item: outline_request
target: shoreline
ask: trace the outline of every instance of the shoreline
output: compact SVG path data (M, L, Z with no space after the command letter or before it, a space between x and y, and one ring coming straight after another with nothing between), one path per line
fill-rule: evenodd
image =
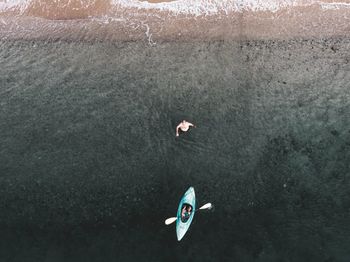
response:
M77 41L145 41L152 45L158 42L179 41L205 41L228 40L243 40L313 38L346 37L350 34L350 9L336 10L323 10L318 5L306 7L297 7L276 12L265 11L253 12L234 12L227 14L220 14L208 16L193 16L181 15L173 16L165 12L155 12L151 14L144 12L135 13L133 9L119 11L113 16L99 16L86 19L66 19L56 20L27 16L0 15L0 38L5 39L26 39L30 40L41 39L57 39Z

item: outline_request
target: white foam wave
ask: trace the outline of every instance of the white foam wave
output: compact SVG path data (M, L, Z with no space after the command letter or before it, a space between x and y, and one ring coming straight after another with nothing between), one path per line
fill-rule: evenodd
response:
M30 3L30 0L0 0L0 11L18 11L21 13L23 13L27 8Z
M110 2L116 6L122 8L135 8L141 10L147 10L151 9L161 11L169 12L174 14L203 15L209 15L216 14L221 12L226 13L231 12L254 11L268 11L275 12L282 9L298 6L309 6L315 4L319 4L323 10L335 9L350 8L350 3L342 2L337 2L329 3L318 0L177 0L169 2L154 3L150 3L146 1L132 0L105 0ZM32 2L38 0L0 0L0 11L16 11L24 14L25 11ZM85 4L88 5L92 1L86 1Z
M284 8L296 6L301 6L310 5L316 2L312 0L180 0L169 2L156 3L142 2L135 0L112 0L115 5L123 7L128 7L140 9L157 9L157 10L170 12L178 14L207 15L214 14L220 12L231 12L229 11L239 12L247 10L254 11L269 11L274 12Z
M334 3L320 3L321 8L327 10L337 10L346 8L350 8L350 3L332 2Z

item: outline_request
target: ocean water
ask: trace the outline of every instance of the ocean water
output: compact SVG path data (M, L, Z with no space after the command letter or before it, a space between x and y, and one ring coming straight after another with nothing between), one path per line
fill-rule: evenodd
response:
M0 44L0 255L1 261L257 261L350 261L350 91L349 38L337 38L300 40L165 42L150 46L147 41L92 42L76 41L2 40ZM175 215L180 198L189 186L194 186L199 206L210 201L216 206L213 211L196 213L192 226L182 241L177 243L174 225L164 226L164 219ZM193 122L198 127L175 138L175 127L183 119Z

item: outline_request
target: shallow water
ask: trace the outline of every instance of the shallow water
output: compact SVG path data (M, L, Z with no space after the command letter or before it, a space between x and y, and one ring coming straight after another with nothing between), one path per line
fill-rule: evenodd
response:
M349 38L313 40L162 43L152 47L140 42L101 43L26 41L2 41L0 50L0 140L0 224L1 228L0 257L8 261L349 261L350 236L350 109ZM177 243L174 226L164 226L164 219L174 215L181 196L189 186L194 186L199 206L209 201L215 204L214 212L197 213L190 230L181 242ZM196 124L197 128L175 138L175 127L184 118Z

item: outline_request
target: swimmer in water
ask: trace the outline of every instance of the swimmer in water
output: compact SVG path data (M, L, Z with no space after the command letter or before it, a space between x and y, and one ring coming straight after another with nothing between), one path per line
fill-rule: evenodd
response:
M184 132L188 131L191 126L193 127L197 127L191 123L186 121L187 120L183 120L176 128L176 136L179 136L179 129Z

